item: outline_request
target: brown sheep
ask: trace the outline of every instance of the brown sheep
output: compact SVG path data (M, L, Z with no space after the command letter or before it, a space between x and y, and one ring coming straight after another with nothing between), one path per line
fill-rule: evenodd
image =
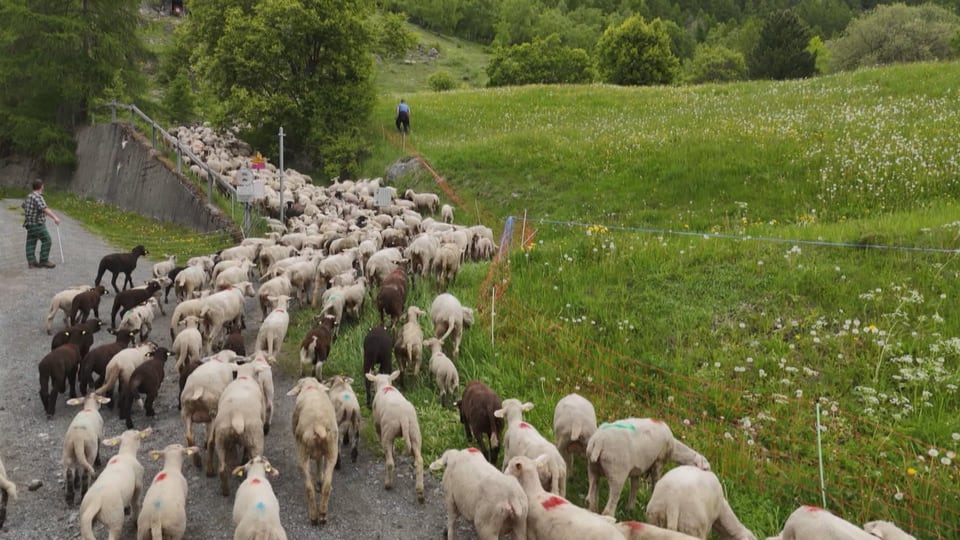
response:
M104 256L100 261L97 275L95 279L95 285L100 285L105 271L109 270L112 275L112 286L118 294L120 291L116 284L116 279L121 273L125 274L124 287L125 291L128 285L133 288L133 284L131 275L136 267L138 258L149 253L142 245L138 245L129 253L115 253Z
M370 373L377 374L373 370L374 366L378 366L380 374L390 374L392 370L392 359L393 339L383 326L378 326L373 328L368 332L363 341L364 357L363 370L364 374ZM371 383L369 379L365 379L365 389L366 401L368 408L372 407L373 395L371 391Z
M70 325L73 326L80 322L84 322L88 320L91 310L96 318L99 318L99 304L102 296L110 294L101 284L91 289L83 292L75 296L71 302L70 317Z
M244 338L242 334L242 330L239 325L235 325L231 322L225 326L226 332L222 349L223 350L229 350L234 352L239 356L246 356L246 352Z
M77 372L81 357L79 350L85 335L85 330L74 331L68 330L67 334L69 341L48 353L38 364L40 389L39 394L48 418L52 418L55 411L58 395L67 391L66 383L70 383L70 398L77 398L76 385Z
M384 279L377 298L377 304L380 317L381 326L385 326L385 315L389 315L391 319L390 329L394 328L404 312L408 288L406 273L402 268L397 268L389 274Z
M91 349L82 357L79 370L79 387L81 395L86 395L88 386L96 388L103 384L105 377L106 367L111 358L118 352L126 348L133 342L136 331L116 333L116 342L103 344ZM96 380L92 380L94 373L100 377Z
M494 411L500 409L502 405L500 396L482 381L472 380L467 383L460 401L455 403L460 413L460 420L464 428L465 435L468 441L475 440L489 463L495 464L498 458L500 449L500 439L503 429L503 420L494 416ZM488 445L484 444L483 435L487 435Z
M135 307L145 302L156 293L161 290L162 286L158 280L150 280L145 288L136 288L122 291L115 296L111 313L111 328L116 328L116 317L118 313L122 313Z
M94 334L102 328L102 321L97 318L91 318L86 321L70 327L55 334L51 342L51 350L55 350L58 347L70 341L70 335L80 332L85 332L82 343L79 344L81 358L87 354L92 346L94 341Z
M303 368L312 364L311 375L317 379L321 378L322 367L328 356L332 345L335 340L336 316L328 314L323 316L321 324L313 329L304 336L300 346L301 375L303 375Z
M147 395L144 404L146 416L151 417L156 415L153 405L164 377L164 371L165 362L173 354L164 347L158 347L152 354L151 358L136 368L127 383L122 386L123 390L121 398L120 411L120 418L125 419L127 429L134 429L131 415L132 402L142 393Z

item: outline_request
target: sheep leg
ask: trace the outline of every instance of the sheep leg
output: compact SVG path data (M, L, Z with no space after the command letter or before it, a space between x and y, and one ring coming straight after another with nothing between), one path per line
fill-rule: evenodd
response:
M5 490L0 490L0 527L2 527L5 521L6 515L6 509L8 501L9 494Z
M119 293L120 291L116 284L117 277L119 276L119 272L116 273L112 272L112 278L111 283L116 293Z
M420 441L412 441L412 448L411 450L414 458L415 472L416 478L415 491L417 496L418 502L422 504L425 500L424 491L423 464L423 460L420 449Z
M636 500L639 484L639 476L631 475L629 478L630 482L630 486L626 508L629 511L633 511L635 506Z
M298 460L303 477L306 491L308 512L308 516L312 524L317 525L319 518L316 503L316 492L313 480L311 460L302 446L298 445Z
M385 456L385 478L384 485L385 489L392 489L395 465L394 456L394 441L399 435L399 426L388 425L384 427L381 437L381 443Z
M602 470L599 464L592 462L588 458L588 491L587 496L588 510L595 513L597 512L598 504L598 498L599 478L602 474Z
M455 524L458 516L459 515L455 501L452 496L448 495L446 498L447 508L447 529L446 527L447 534L446 536L447 540L455 540L456 530ZM481 527L483 525L478 523Z
M626 475L614 473L608 473L608 488L609 486L608 500L601 515L615 516L618 500L622 492L623 487L626 481Z
M65 499L68 506L72 506L73 505L75 489L75 478L76 472L73 467L68 467L65 472L65 482L66 490ZM4 491L4 497L6 494Z
M219 451L216 447L215 435L211 434L211 431L214 430L213 426L208 425L205 445L207 449L207 456L205 473L207 477L212 477L216 476L217 472L214 466L214 459L215 453Z
M144 407L146 416L151 417L155 416L155 411L153 405L156 398L158 394L158 389L154 389L148 392L147 391Z
M69 394L70 398L77 398L77 369L69 369L66 375L67 381L69 385Z
M333 460L328 457L323 459L324 470L322 478L321 497L319 511L320 523L324 525L327 521L328 507L330 494L332 490L332 480L335 464L339 459L339 452L337 452L337 459Z
M92 479L92 474L84 470L79 473L78 475L80 479L80 487L81 499L87 492Z

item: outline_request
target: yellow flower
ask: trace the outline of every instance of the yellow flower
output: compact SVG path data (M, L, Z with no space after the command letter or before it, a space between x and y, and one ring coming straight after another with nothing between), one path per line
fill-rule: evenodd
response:
M907 475L910 476L915 476L917 473L916 469L912 468L913 467L908 467L906 471Z

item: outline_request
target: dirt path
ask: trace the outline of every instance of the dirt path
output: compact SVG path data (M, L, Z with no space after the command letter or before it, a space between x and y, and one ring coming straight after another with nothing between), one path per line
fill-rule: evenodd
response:
M107 245L67 216L60 226L65 263L61 263L54 224L49 225L54 242L51 260L58 264L55 269L27 269L23 253L24 230L18 201L3 199L0 211L0 280L3 284L3 308L0 312L0 452L10 478L19 485L20 499L10 504L6 524L0 532L0 538L42 540L78 538L77 506L70 507L64 502L61 465L63 435L76 410L66 405L62 396L53 420L47 420L39 401L36 363L49 351L50 338L43 330L51 296L69 286L92 283L99 260L105 254L125 249ZM426 475L426 505L415 502L412 462L408 456L399 457L394 490L383 490L383 462L370 448L363 447L356 465L344 459L343 468L335 473L327 525L312 527L306 515L305 497L290 426L293 399L284 395L293 386L294 378L275 370L276 397L273 427L266 441L265 455L282 474L272 482L280 502L282 521L289 538L380 539L441 539L445 525L445 505L436 479ZM188 463L183 469L189 485L187 538L208 540L233 538L232 512L233 498L220 496L217 479L209 479ZM132 416L137 428L152 426L154 431L144 442L140 454L146 488L161 465L149 459L146 452L175 442L184 443L183 430L176 406L176 379L171 362L156 406L157 416L149 420L136 406ZM169 348L169 316L174 306L169 304L166 316L159 315L151 337ZM252 349L259 317L251 298L247 302L247 349ZM120 434L125 427L113 411L103 410L106 437ZM148 278L152 262L141 261L133 277L136 284ZM461 520L457 538L474 539L476 533ZM113 295L101 301L100 317L108 320ZM135 538L135 518L128 517L123 538ZM104 331L97 334L95 346L114 339ZM26 488L33 479L43 483L35 492ZM116 449L104 447L104 456L111 457ZM54 330L63 328L59 315Z

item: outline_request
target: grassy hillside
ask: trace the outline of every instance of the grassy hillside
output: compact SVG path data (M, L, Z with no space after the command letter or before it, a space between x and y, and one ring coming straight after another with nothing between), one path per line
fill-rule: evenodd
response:
M418 48L409 52L405 58L397 60L376 59L375 68L375 83L380 94L387 95L402 95L429 91L428 77L439 70L447 71L465 88L483 88L486 84L487 78L485 70L489 55L481 45L467 41L434 33L414 25L408 25L408 29L418 38ZM435 56L430 53L431 49L436 51Z
M960 521L958 394L960 364L957 261L960 126L960 64L927 64L866 71L805 81L677 88L535 87L407 95L413 109L413 131L403 150L391 126L393 100L385 97L369 133L376 146L367 173L382 176L385 164L416 149L446 181L461 202L457 221L474 224L478 216L501 231L507 216L528 216L527 228L514 221L508 258L487 280L485 268L471 269L454 291L480 309L480 321L465 341L460 377L489 380L502 395L536 402L529 419L549 434L554 403L566 392L578 391L595 402L601 422L629 416L663 417L684 441L708 456L741 519L760 536L775 533L797 504L824 504L850 520L893 519L923 538L952 537ZM467 443L446 424L452 414L428 438L430 453ZM399 182L398 188L439 191L427 174ZM579 502L586 491L584 469L576 465L571 499ZM823 441L825 487L820 493L817 433ZM643 517L642 511L625 511L622 500L617 517ZM432 384L416 397L432 398Z

